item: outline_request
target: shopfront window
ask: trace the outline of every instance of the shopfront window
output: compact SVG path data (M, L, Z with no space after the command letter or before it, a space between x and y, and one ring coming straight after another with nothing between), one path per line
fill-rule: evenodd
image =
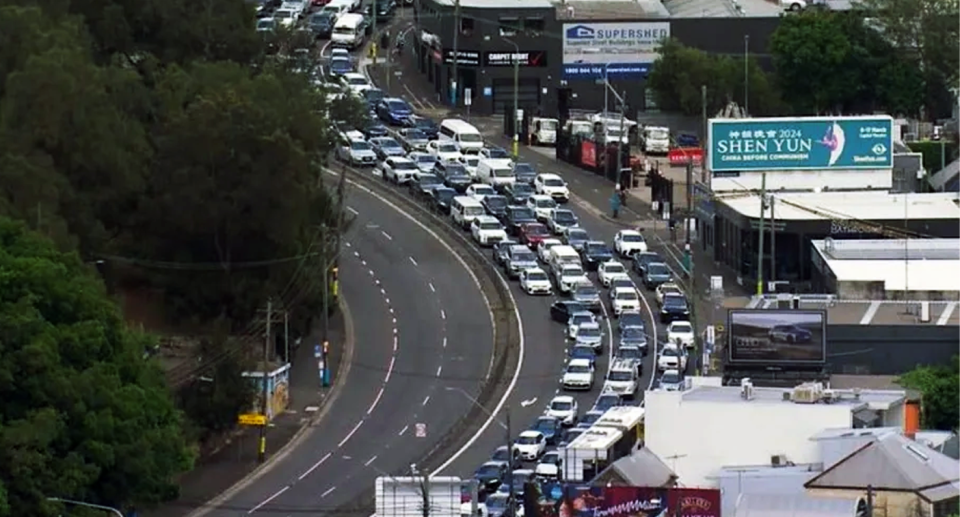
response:
M501 36L511 36L515 35L518 29L519 23L519 19L514 17L501 17L499 20L499 31Z
M542 33L544 29L544 20L541 18L535 17L533 18L525 18L523 23L523 27L526 32L532 33L538 35Z

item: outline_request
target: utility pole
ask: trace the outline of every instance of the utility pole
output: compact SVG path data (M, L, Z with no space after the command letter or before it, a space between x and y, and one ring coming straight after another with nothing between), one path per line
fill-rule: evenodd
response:
M461 27L460 0L454 0L454 12L455 24L453 37L452 76L451 92L452 104L455 108L458 104L458 79L459 43L458 38Z
M322 291L323 289L322 302L323 309L322 332L322 340L324 347L328 346L329 338L329 287L330 265L330 257L328 257L326 252L327 248L327 229L325 225L321 225L321 241L324 251L322 259L323 266Z
M745 116L748 116L749 110L749 33L744 36L744 112Z
M269 348L271 343L272 331L271 333L272 323L273 311L272 299L268 299L266 317L267 321L266 334L263 351L263 358L261 366L262 380L262 399L261 408L263 416L266 418L268 406L268 369ZM262 463L265 461L266 439L266 424L259 426L259 435L258 462Z
M502 37L505 41L513 45L515 52L513 56L514 71L513 76L513 112L511 116L513 123L513 132L512 153L514 160L518 159L519 153L519 121L518 117L519 107L518 101L519 89L519 67L520 49L518 44L508 38Z
M763 274L765 219L766 191L766 172L763 172L761 179L760 206L760 215L758 233L758 252L757 275L756 294L759 296L763 294Z
M627 151L629 154L629 135L624 129L624 121L627 107L626 102L626 90L623 90L621 99L620 100L621 104L619 126L620 135L617 150L618 148L617 160L615 166L615 176L616 182L620 187L621 191L625 193L628 186L626 185L621 185L620 170L622 166L621 162L623 154L624 140L626 138Z
M775 197L771 195L770 200L770 218L771 222L770 226L771 244L771 252L770 256L771 262L770 282L776 282L777 278L776 259L776 227L775 204Z

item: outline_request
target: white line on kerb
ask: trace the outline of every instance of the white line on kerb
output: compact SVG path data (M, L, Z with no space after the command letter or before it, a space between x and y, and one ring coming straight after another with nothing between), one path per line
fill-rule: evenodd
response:
M442 369L442 365L439 365L436 374L437 378L438 377L441 375Z
M290 485L289 484L257 505L247 512L248 515L255 512L290 489Z
M399 431L398 436L401 436L408 430L409 426L409 424Z
M311 474L315 470L327 460L331 457L332 453L328 453L324 456L306 471L298 477L298 480L301 481Z
M346 209L349 212L354 215L359 215L359 212L353 208L348 206Z
M426 396L422 403L422 406L424 406L429 402L430 398L429 394L428 396Z
M415 266L415 267L419 265L418 264L416 260L411 256L412 257L409 257L410 262Z
M430 283L428 283L429 288L432 292L436 292L436 290L431 281Z
M377 458L377 456L375 455L372 457L364 463L364 466L370 466Z
M384 388L385 387L381 386L374 400L368 409L366 413L368 415L372 413L378 404L384 392Z
M343 447L344 444L357 432L364 422L364 420L360 420L352 430L341 440L337 446L339 448Z
M442 308L441 311L440 309L441 319L446 319L446 315L444 310Z
M381 234L387 239L392 241L394 239L386 232L381 230Z
M321 498L325 498L327 496L335 490L336 490L336 487L334 486L325 491L321 496Z

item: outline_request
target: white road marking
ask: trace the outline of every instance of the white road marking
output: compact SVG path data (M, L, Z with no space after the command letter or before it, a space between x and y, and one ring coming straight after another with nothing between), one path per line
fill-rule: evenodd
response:
M290 489L290 485L288 485L283 488L260 503L247 512L248 515L255 512L264 506L284 493Z
M393 342L393 352L396 352L398 349L398 340L396 336L395 335Z
M395 327L397 323L397 320L394 316L392 319L392 323L394 327Z
M375 455L372 457L364 463L364 466L370 466L377 458L377 456Z
M943 326L947 324L951 317L957 306L957 302L949 302L945 307L943 311L938 319L936 324L939 326Z
M422 406L426 406L430 399L430 395L426 396L422 403Z
M321 494L321 499L324 498L334 491L337 489L335 488L337 487L333 486Z
M442 365L439 365L436 374L437 377L440 377L442 370Z
M649 315L653 333L653 355L654 361L656 361L658 352L657 322L654 318L654 315L650 305L645 296L641 293L640 298L647 311L648 315ZM651 390L656 378L657 370L657 364L654 362L647 390ZM641 407L645 406L645 400L641 403Z
M394 239L386 232L381 230L381 234L387 239L392 241Z
M399 431L398 436L402 436L408 430L409 426L409 424Z
M331 453L328 453L324 456L306 471L298 477L298 480L301 481L307 477L327 460L331 457Z
M444 336L442 342L442 347L445 348L447 347L447 338L448 337Z
M441 319L446 319L446 315L444 310L442 308L441 311L440 309Z
M359 215L359 212L353 208L348 206L347 205L346 210L349 212L354 215Z
M874 301L870 303L859 324L862 325L869 325L872 320L875 316L879 309L881 305L879 301Z
M430 290L435 293L437 291L431 281L430 283L429 281L428 285Z
M392 374L392 370L393 370L396 358L396 356L392 356L385 377L384 383L386 384L389 380Z
M368 409L366 414L369 415L371 414L379 403L384 392L384 388L385 387L381 386L374 400Z
M418 264L416 260L411 256L412 257L409 257L410 262L415 266L415 267L419 265Z
M364 266L368 265L367 264L367 262L363 259L361 259L361 264Z
M338 443L337 447L340 448L349 441L350 438L357 432L364 422L364 420L360 420L352 430Z
M385 297L385 301L389 306L390 302L390 298L389 297Z

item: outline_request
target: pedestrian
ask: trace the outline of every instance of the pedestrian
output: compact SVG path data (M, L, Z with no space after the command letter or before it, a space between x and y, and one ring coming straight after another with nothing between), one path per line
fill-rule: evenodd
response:
M613 219L614 218L618 218L621 205L621 197L619 189L613 192L609 201Z
M671 237L671 242L677 242L677 227L676 229L677 223L676 218L671 217L669 222L669 226Z

